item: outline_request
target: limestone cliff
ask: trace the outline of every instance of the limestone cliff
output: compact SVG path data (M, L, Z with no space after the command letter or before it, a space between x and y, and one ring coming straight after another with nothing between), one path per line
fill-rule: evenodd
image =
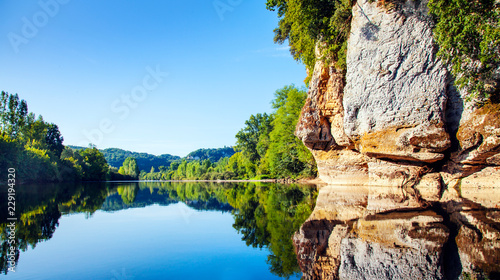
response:
M347 53L347 70L345 75L319 58L316 63L310 84L308 97L296 129L296 134L312 152L317 162L319 177L327 183L339 184L344 183L370 185L402 185L409 180L416 184L424 174L435 174L426 178L427 183L442 184L444 188L456 186L459 179L462 188L474 187L478 184L494 188L500 185L487 178L500 178L500 104L491 104L479 109L464 101L466 93L458 91L453 85L453 79L444 63L436 57L437 48L432 35L433 21L428 14L427 1L400 1L397 7L389 10L376 1L360 0L353 6L351 27ZM471 176L482 171L480 183Z
M448 66L436 57L437 48L432 34L433 22L428 13L427 1L399 1L389 9L377 1L359 0L353 5L351 27L347 52L347 69L345 74L321 59L316 62L306 102L296 129L296 134L312 152L317 162L319 178L330 185L321 189L316 208L311 216L294 238L299 262L306 279L410 279L456 279L453 271L443 274L443 265L455 267L454 259L443 260L444 247L454 244L455 248L445 250L456 252L461 271L472 271L478 267L490 271L499 271L500 245L500 104L491 104L481 107L465 101L467 93L456 89Z

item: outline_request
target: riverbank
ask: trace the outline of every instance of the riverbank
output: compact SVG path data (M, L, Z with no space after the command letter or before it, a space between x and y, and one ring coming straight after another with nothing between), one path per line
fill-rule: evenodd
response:
M319 186L325 186L328 184L318 178L307 178L295 180L293 179L286 178L282 179L271 179L249 180L238 179L232 180L131 180L119 181L122 182L193 182L216 183L232 183L253 182L269 183L292 184L314 185ZM118 181L112 180L111 182L120 182Z

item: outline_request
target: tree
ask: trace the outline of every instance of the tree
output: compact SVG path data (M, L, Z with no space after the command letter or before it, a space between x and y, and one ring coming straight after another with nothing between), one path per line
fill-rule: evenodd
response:
M58 126L52 123L48 124L46 130L45 141L47 145L49 150L53 152L58 158L60 157L62 152L64 149L63 140L64 140L59 130Z
M171 162L169 169L173 171L176 171L178 168L180 164L179 161L175 161Z
M18 94L13 95L6 92L2 91L0 95L0 122L2 135L7 135L11 137L16 138L22 131L26 125L28 120L28 108L27 104L25 100L19 100Z
M139 177L140 173L139 168L137 164L137 160L133 157L127 157L123 163L122 167L120 167L119 172L119 173L123 175L127 175L137 179ZM154 173L154 167L152 167L153 171Z
M275 35L274 39L275 43L283 44L284 42L288 41L291 53L295 59L304 63L311 74L316 60L315 48L320 41L326 48L321 49L324 57L337 63L337 68L344 70L346 69L345 59L347 47L347 40L350 30L352 0L318 0L314 1L306 0L267 0L267 10L275 11L277 8L279 20L278 26L274 31Z
M236 134L237 142L236 149L242 151L245 156L248 157L251 162L254 163L258 162L263 155L265 151L259 151L258 146L260 140L262 136L269 134L272 129L272 116L267 115L266 113L262 114L258 114L250 116L249 120L245 121L245 127Z
M105 180L109 167L105 159L103 154L98 149L94 147L95 148L88 148L79 152L83 159L84 163L82 167L83 171L83 179L89 181L95 181L99 180L100 181Z
M121 196L123 203L128 204L132 204L135 200L136 197L139 190L138 186L137 185L133 185L131 186L119 186L117 189L119 195Z
M266 154L265 159L268 164L272 175L278 177L290 176L302 173L306 173L303 175L313 175L315 172L315 167L314 160L311 154L303 144L294 134L295 129L299 116L307 95L304 89L299 89L292 85L276 91L273 106L277 109L275 113L275 117L272 123L274 127L269 136L269 148Z
M485 98L495 97L500 99L500 83L498 75L498 70L500 66L500 2L493 0L472 1L468 0L430 0L428 4L430 13L434 15L437 21L434 31L435 37L440 49L438 55L452 65L452 72L456 78L455 84L460 88L468 90L472 97Z

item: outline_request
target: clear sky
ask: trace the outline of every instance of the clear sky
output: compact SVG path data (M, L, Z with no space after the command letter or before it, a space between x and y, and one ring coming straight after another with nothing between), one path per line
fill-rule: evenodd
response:
M213 148L235 145L235 135L242 127L251 114L271 112L270 104L275 90L292 83L301 87L306 74L305 67L293 60L286 46L273 44L273 31L278 21L276 13L265 9L265 0L166 0L162 1L80 0L0 0L0 90L18 94L28 102L29 110L58 125L67 145L87 145L91 142L99 148L115 147L133 151L184 156L191 151L201 148Z

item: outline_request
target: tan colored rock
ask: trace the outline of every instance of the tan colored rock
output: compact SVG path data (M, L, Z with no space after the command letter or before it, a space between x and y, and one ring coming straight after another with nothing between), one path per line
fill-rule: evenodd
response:
M475 270L480 270L488 273L492 271L500 272L500 232L499 228L495 226L500 220L500 210L470 210L455 213L452 217L454 221L460 225L459 231L456 240L464 271L468 272L473 275Z
M495 155L488 158L487 157L486 163L489 165L495 165L500 166L500 153L499 153Z
M386 186L401 187L409 179L416 176L419 172L423 165L412 165L405 163L397 163L386 161L379 160L372 162L368 163L368 167L370 180L369 184L372 186Z
M462 164L472 164L476 165L480 164L484 165L489 164L498 164L498 156L500 152L500 104L488 104L481 108L470 112L460 123L460 127L457 133L457 138L460 143L460 150L452 155L452 160Z
M371 242L394 248L399 247L403 247L417 249L424 249L428 251L440 250L447 239L448 235L446 228L442 224L443 218L432 211L426 211L424 212L395 212L370 216L357 221L354 227L354 231L357 236L367 242Z
M426 210L442 206L441 214L449 217L460 228L456 239L464 271L473 272L477 268L487 271L500 271L498 223L500 218L500 189L500 104L488 104L480 109L464 102L467 93L454 88L448 69L437 57L432 31L434 22L428 14L427 1L397 1L389 10L375 1L358 0L354 5L347 55L347 71L345 75L321 59L316 62L306 102L297 125L296 134L311 151L315 158L320 180L330 184L320 189L314 211L294 238L299 264L304 274L304 279L443 279L442 267L443 247L448 237L448 231L441 216Z
M422 206L413 196L409 195L399 187L393 187L371 186L369 189L370 193L369 194L367 208L368 212L373 214L375 213L386 212L404 209L418 209Z
M311 80L309 94L296 127L296 136L301 139L308 148L315 150L326 150L333 147L350 145L350 141L343 131L343 111L342 99L344 84L344 75L334 67L325 64L322 60L318 60L315 65L314 71Z
M480 171L461 179L459 186L461 197L470 201L478 204L486 208L495 208L500 209L500 167L486 167Z
M449 135L444 130L433 125L420 125L416 127L392 127L377 131L364 134L359 140L355 142L356 148L361 152L371 157L394 160L405 161L417 161L431 163L441 160L445 157L441 152L447 149L450 145Z
M378 243L367 242L359 238L344 238L342 242L341 258L342 262L339 271L339 279L345 280L360 279L445 279L443 272L443 266L441 261L442 251L438 251L430 252L424 249L402 248L387 247Z
M326 279L336 279L338 263L338 260L332 256L326 254L330 235L335 224L327 220L312 220L308 219L301 227L301 229L293 236L293 240L297 257L298 264L301 270L307 272L303 274L303 279L307 280Z
M358 152L348 149L342 149L338 150L332 149L327 151L317 150L311 150L316 160L319 178L326 183L342 185L362 185L368 183L369 179L368 172L368 162L375 161L374 160Z
M308 220L319 220L342 221L357 219L366 215L366 207L368 204L369 189L364 187L360 187L328 185L323 187L319 190L315 208Z
M307 99L296 128L296 134L314 154L318 168L319 178L328 184L359 184L397 186L405 178L395 173L404 173L408 166L436 165L439 172L448 174L451 180L463 178L480 171L486 166L500 165L500 104L490 104L478 109L471 105L465 105L464 99L468 94L453 87L446 67L436 57L432 31L433 21L429 16L425 1L401 1L389 10L375 1L361 0L354 5L351 32L348 44L347 71L345 75L333 66L320 59L316 62L311 81ZM453 153L450 160L444 157L450 153L451 141L448 133L457 131L456 136L460 146L457 152ZM437 195L422 189L433 202ZM320 48L329 47L324 44L318 44L317 56ZM400 165L400 168L391 168L391 164ZM447 186L446 179L442 187L446 191ZM431 180L430 184L437 184L435 180Z
M385 198L393 196L399 188L338 186L329 185L322 187L319 191L316 207L311 215L294 236L293 240L296 250L298 263L303 273L303 279L371 279L375 274L380 276L386 273L392 273L390 279L405 279L409 275L423 275L425 279L440 279L441 271L440 261L442 252L442 247L448 235L446 228L442 224L443 218L432 211L415 211L399 212L401 205L394 204L383 207L371 207L372 203L377 204ZM428 278L431 274L435 278ZM392 268L384 271L388 267Z
M441 174L437 173L430 173L424 175L420 180L418 184L414 187L420 195L423 200L430 202L439 202L443 194L444 189L443 182Z

